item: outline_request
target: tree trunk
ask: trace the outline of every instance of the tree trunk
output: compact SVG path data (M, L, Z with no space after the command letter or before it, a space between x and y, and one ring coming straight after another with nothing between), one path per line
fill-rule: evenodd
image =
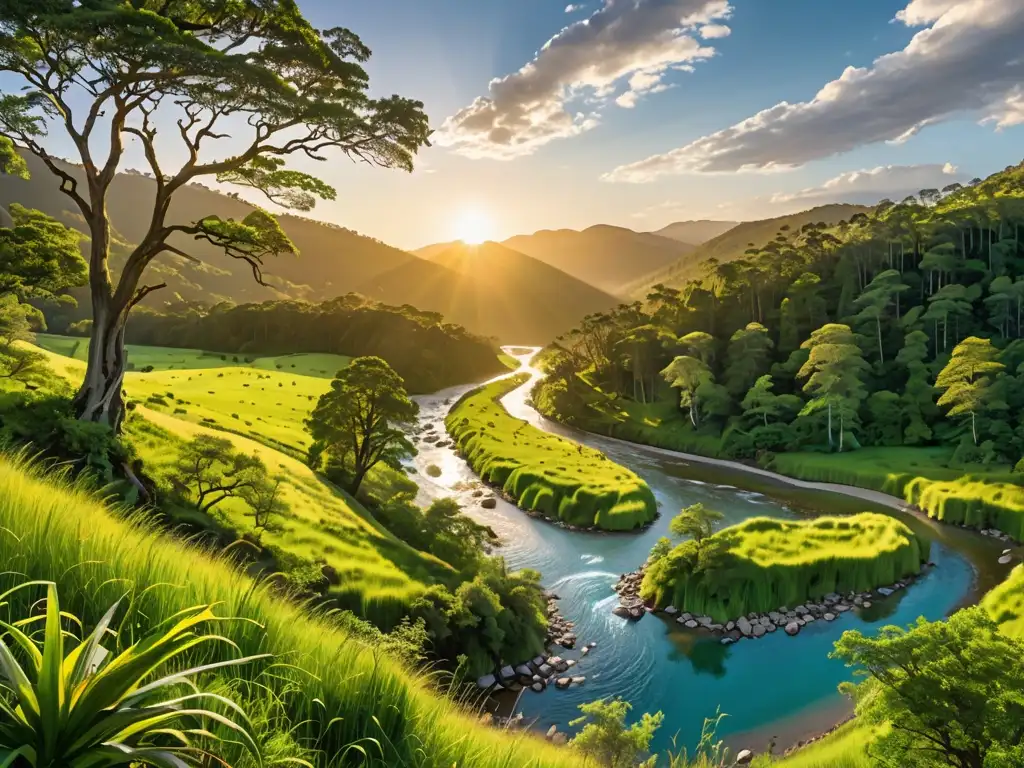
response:
M828 439L830 449L833 445L832 428L832 407L831 402L828 405Z
M879 348L880 358L880 363L884 363L884 355L882 341L882 333L880 319L880 315L876 317L877 332Z
M840 412L840 419L839 450L840 454L843 450L844 432L844 423L843 414L844 413Z
M99 301L93 295L93 320L87 368L84 380L73 402L75 411L80 420L106 424L116 431L120 430L125 411L122 388L127 362L124 340L127 312L113 307L110 298L104 295Z
M975 446L978 442L976 427L976 422L975 413L972 409L971 413L972 425L972 434Z

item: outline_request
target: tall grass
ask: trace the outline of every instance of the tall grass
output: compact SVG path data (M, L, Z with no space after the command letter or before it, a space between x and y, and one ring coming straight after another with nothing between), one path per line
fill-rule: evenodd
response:
M612 530L630 530L653 520L658 511L652 490L635 473L611 461L601 452L542 431L522 420L512 417L498 401L526 380L523 375L497 381L472 391L455 404L446 419L446 426L474 471L486 482L497 485L514 498L521 508L575 525Z
M1018 565L1006 580L986 595L982 604L1000 625L1003 632L1019 637L1024 637L1024 565Z
M248 619L223 625L223 633L239 646L239 655L273 654L275 660L247 665L236 688L244 693L246 680L257 683L250 687L285 703L287 721L304 725L324 751L323 765L358 764L418 768L551 766L557 768L579 765L574 755L526 734L515 737L477 725L472 717L428 692L425 682L334 627L329 616L311 616L308 611L275 598L269 591L205 552L159 534L143 522L122 520L99 503L60 479L44 480L22 462L0 456L0 591L27 579L54 580L59 586L64 607L92 626L108 606L130 592L135 632L142 634L182 608L201 603L218 603L218 613ZM374 738L380 747L366 747L366 758L345 746ZM187 661L203 664L217 659L210 648ZM14 611L29 612L30 604L11 606Z
M873 728L854 722L844 726L825 738L771 765L777 765L781 768L871 768L874 764L867 754L867 748L875 734ZM757 768L763 767L758 764Z
M672 604L684 610L707 615L722 622L753 612L764 612L818 598L832 592L866 591L917 573L930 554L928 542L914 534L906 525L887 515L864 513L847 517L822 517L809 521L788 521L761 517L716 532L703 546L721 548L720 561L711 569L695 569L697 544L687 540L647 569L640 594L660 606Z

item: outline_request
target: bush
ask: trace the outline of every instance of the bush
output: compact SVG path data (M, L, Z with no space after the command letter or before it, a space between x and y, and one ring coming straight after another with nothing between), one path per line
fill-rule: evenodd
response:
M429 464L425 471L428 476L435 478L441 476L442 470L437 465Z
M152 365L148 365L141 368L140 371L144 373L154 372L154 366Z

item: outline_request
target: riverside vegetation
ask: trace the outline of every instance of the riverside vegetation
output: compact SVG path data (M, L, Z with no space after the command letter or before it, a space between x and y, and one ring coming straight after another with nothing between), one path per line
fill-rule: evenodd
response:
M451 408L445 422L460 451L474 470L485 482L498 487L523 509L570 526L618 531L635 529L651 522L657 514L657 504L649 487L633 472L612 462L598 451L541 431L524 421L511 416L499 402L502 397L523 384L528 377L518 375L493 382L468 393Z

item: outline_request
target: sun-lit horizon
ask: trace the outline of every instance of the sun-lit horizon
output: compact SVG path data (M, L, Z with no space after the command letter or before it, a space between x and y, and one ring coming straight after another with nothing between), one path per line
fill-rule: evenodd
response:
M459 240L468 245L478 245L494 238L494 221L489 212L480 207L470 207L459 212L455 222L455 239Z

